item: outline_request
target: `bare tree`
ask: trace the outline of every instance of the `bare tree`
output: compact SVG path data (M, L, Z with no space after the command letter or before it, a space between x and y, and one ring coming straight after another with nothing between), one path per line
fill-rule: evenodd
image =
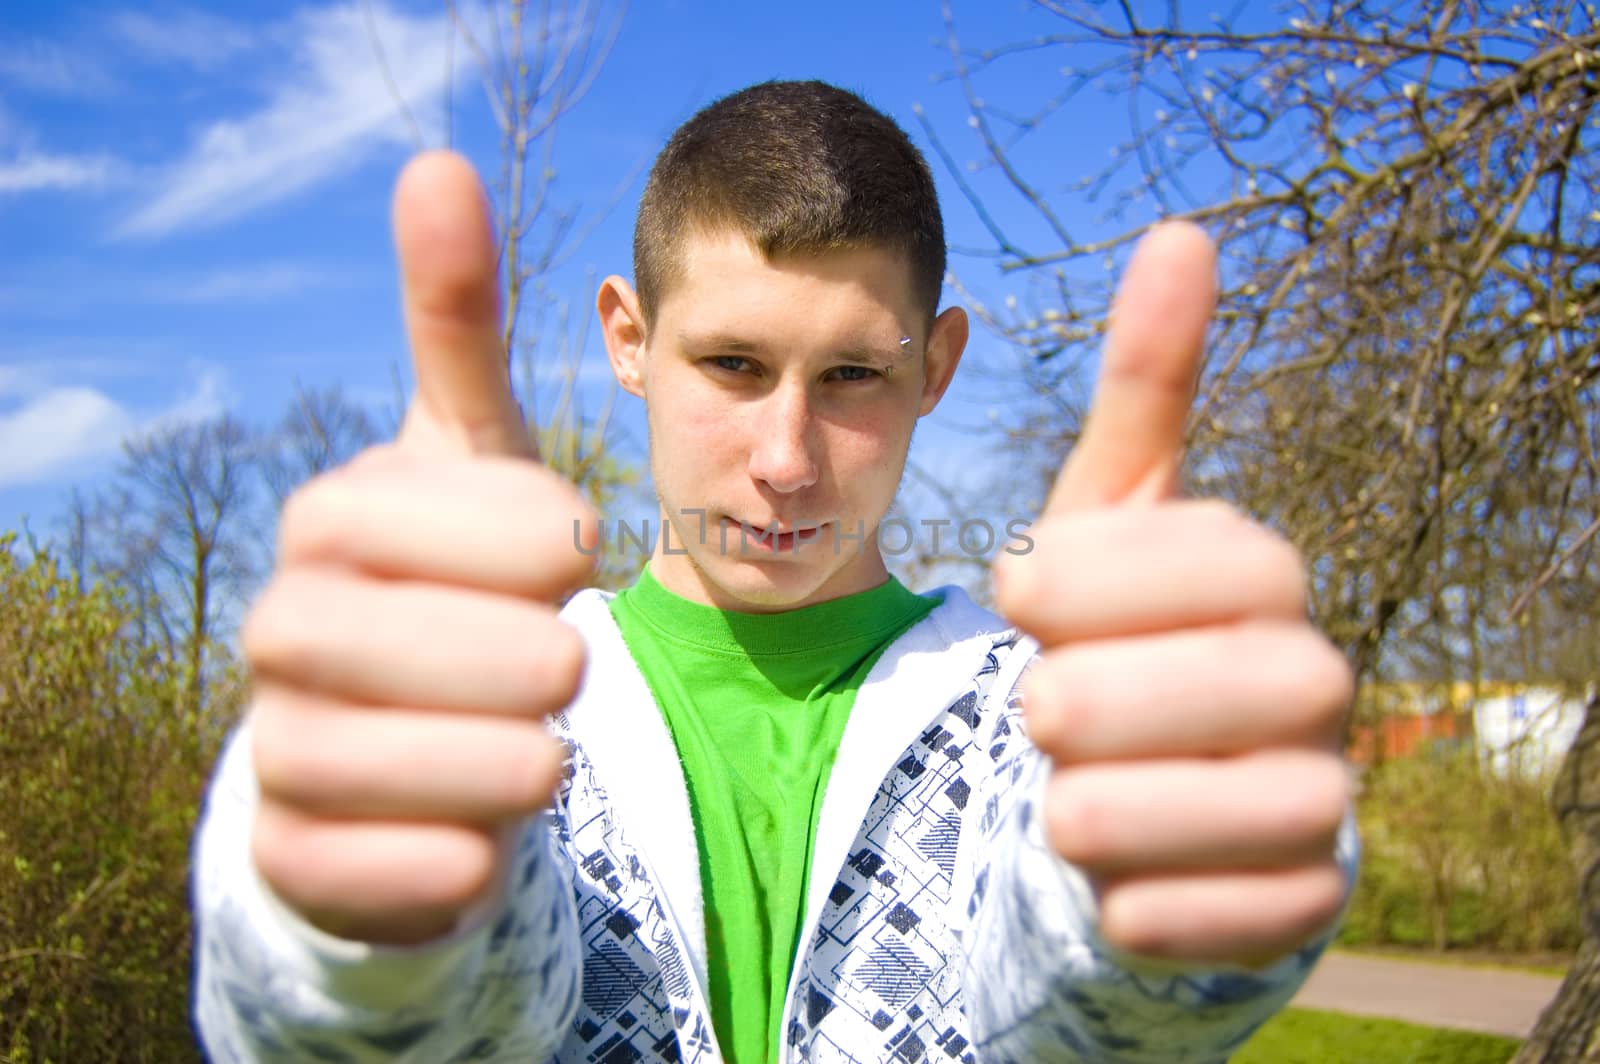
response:
M1600 1056L1600 1039L1595 1016L1600 998L1600 763L1600 696L1596 696L1588 706L1584 728L1566 759L1556 785L1554 799L1556 812L1569 843L1578 875L1579 908L1584 928L1584 940L1559 994L1542 1015L1537 1026L1514 1059L1512 1064L1545 1064L1549 1062L1591 1061Z
M551 277L620 198L645 160L620 179L609 200L584 219L582 206L557 194L556 144L560 125L591 89L622 27L624 0L501 0L480 6L444 0L451 24L481 80L484 100L500 139L492 194L504 287L502 338L512 382L541 460L579 486L601 510L638 484L638 471L615 456L612 416L614 385L594 410L585 410L582 365L591 315L572 306L585 307L593 282L576 302L553 290ZM626 582L638 567L607 558L599 578L606 585ZM421 148L422 135L390 78L390 90ZM373 32L373 46L388 78L384 48ZM554 384L551 396L540 394Z
M124 443L124 458L114 483L93 505L95 571L133 595L142 642L158 644L168 660L184 663L189 695L186 708L197 716L205 709L208 667L215 642L232 629L235 615L260 568L246 531L257 499L255 440L243 424L227 414L210 420L158 428Z
M90 556L94 518L91 499L75 486L70 492L63 512L58 521L61 539L60 555L79 595L86 591L91 581L90 567L92 563Z
M1009 427L1018 446L1055 457L1071 442L1082 406L1081 384L1104 329L1113 270L1143 230L1165 217L1204 224L1220 245L1222 297L1191 431L1191 486L1230 498L1281 527L1311 559L1317 613L1363 674L1538 681L1592 691L1600 673L1593 605L1600 597L1600 172L1592 148L1600 83L1600 31L1591 7L1569 0L1533 5L1474 0L1296 2L1271 16L1239 6L1240 19L1187 20L1175 5L1036 1L1051 29L1031 40L975 47L959 38L950 5L945 6L953 78L969 108L979 161L962 168L949 142L935 140L992 239L985 252L1018 276L1019 298L979 314L1025 353L1026 398ZM1039 161L1063 157L1059 139L1077 108L1109 103L1129 119L1107 165L1067 188ZM1520 1061L1594 1059L1600 1000L1583 988L1596 982L1592 942L1567 985L1581 998L1584 1038L1533 1039ZM1005 98L1002 66L1031 63L1052 73L1055 90L1026 99ZM1597 875L1592 848L1577 847L1582 881ZM1573 754L1588 772L1595 755Z
M615 201L616 195L582 224L580 210L557 195L556 144L560 123L585 96L600 71L622 25L623 6L603 0L505 0L484 10L481 23L466 17L450 2L452 19L478 69L486 102L501 136L494 202L505 289L502 333L505 350L514 367L520 363L519 397L545 460L584 487L601 472L610 412L609 401L593 417L585 417L576 387L590 314L570 315L571 302L550 291L547 281ZM546 408L537 386L541 375L557 379L557 392ZM618 186L619 192L635 174L628 174Z
M337 385L314 391L297 385L291 404L277 426L263 442L260 454L261 475L275 507L279 509L294 490L308 480L347 461L378 438L378 431L363 408L349 401Z

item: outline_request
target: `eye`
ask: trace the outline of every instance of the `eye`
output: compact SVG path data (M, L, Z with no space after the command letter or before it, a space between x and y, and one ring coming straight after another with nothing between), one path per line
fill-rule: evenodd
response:
M755 372L756 367L750 360L742 356L722 355L720 356L712 356L704 360L704 363L721 371L734 374L746 374Z
M856 364L851 364L836 367L831 373L835 379L847 382L858 382L870 380L881 376L880 372L868 366Z

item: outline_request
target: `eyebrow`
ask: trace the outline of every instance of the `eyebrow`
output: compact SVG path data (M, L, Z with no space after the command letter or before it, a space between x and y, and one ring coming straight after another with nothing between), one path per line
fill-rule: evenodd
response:
M764 345L732 334L716 333L697 335L680 330L677 337L681 346L699 350L709 349L739 353L758 353L765 350Z
M732 334L714 333L699 335L680 330L677 339L684 349L703 351L709 350L739 355L767 353L768 348L765 344ZM870 365L895 364L913 354L909 346L877 347L857 345L833 352L833 357L845 362Z

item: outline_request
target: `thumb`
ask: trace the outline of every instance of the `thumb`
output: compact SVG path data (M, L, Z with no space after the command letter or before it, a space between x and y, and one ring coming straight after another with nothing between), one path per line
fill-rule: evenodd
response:
M1206 330L1216 302L1216 251L1204 231L1189 223L1169 223L1156 227L1141 240L1123 277L1114 302L1095 393L1082 435L1057 479L1046 506L1046 514L1134 501L1156 501L1176 494L1185 427L1203 354Z
M399 436L404 447L457 452L535 455L510 386L506 354L502 342L496 251L486 196L472 165L454 152L434 151L417 156L401 173L393 200L393 227L400 265L404 318L410 342L417 390Z

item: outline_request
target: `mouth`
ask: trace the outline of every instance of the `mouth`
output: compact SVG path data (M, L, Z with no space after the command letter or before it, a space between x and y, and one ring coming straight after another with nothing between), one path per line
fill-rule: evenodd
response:
M722 521L724 553L759 554L773 555L798 552L801 548L819 539L826 523L810 524L802 522L790 524L779 522L763 525L738 521L725 517Z

